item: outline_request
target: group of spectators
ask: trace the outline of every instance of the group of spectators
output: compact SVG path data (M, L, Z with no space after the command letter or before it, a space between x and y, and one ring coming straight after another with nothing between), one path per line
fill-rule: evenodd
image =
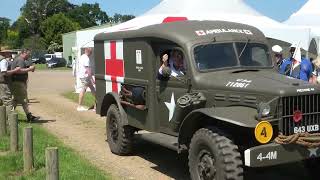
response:
M19 55L12 60L10 55L6 57L0 55L0 97L2 104L9 107L11 111L15 110L18 104L21 104L26 115L28 121L34 121L39 120L39 117L33 116L29 109L28 100L27 86L28 78L28 72L34 72L35 66L31 64L31 66L27 61L30 56L31 51L27 49L23 49Z
M282 53L283 49L278 45L273 46L272 49L275 55L274 60L275 58L275 61L276 67L279 73L290 77L303 80L315 84L319 84L320 82L320 56L314 60L312 61L306 58L301 56L301 52L299 47L296 47L298 46L294 44L290 46L289 54L290 54L288 58L283 58L283 54Z

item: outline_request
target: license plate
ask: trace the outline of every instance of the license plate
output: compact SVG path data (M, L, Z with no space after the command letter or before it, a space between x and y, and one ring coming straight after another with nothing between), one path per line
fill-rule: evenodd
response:
M297 133L301 133L310 132L308 133L313 132L318 132L319 130L319 125L307 125L305 126L300 126L294 127L294 131L295 135Z

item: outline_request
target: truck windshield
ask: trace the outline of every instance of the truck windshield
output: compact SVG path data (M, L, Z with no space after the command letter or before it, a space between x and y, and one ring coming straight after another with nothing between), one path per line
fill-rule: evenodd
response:
M220 44L212 44L200 45L194 48L194 53L195 61L197 66L199 70L203 71L221 68L236 67L244 67L242 68L251 67L258 67L256 68L265 67L272 67L272 62L269 57L268 53L268 49L266 45L257 43L224 43ZM238 57L241 53L241 55L238 59Z

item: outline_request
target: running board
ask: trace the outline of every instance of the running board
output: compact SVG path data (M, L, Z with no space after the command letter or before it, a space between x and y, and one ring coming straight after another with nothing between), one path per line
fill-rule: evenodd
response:
M151 142L168 148L175 151L178 151L178 138L173 136L168 135L160 133L155 133L145 132L147 133L137 134L136 133L137 137L138 137L149 142Z

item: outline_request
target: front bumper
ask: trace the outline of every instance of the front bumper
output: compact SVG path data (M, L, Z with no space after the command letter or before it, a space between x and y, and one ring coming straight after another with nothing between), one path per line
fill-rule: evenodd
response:
M320 157L320 147L314 148L309 148L309 149L305 147L300 145L294 144L283 145L274 143L269 143L271 144L262 145L250 148L250 149L245 150L244 155L244 157L245 165L249 167L261 167L270 166L288 163L295 162L307 159L318 157Z

